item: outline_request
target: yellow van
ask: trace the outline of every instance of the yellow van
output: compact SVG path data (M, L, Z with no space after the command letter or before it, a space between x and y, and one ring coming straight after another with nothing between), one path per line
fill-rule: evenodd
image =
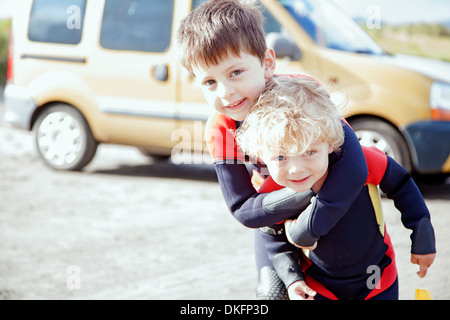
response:
M202 129L210 111L191 76L178 64L175 36L180 20L194 7L205 1L187 0L26 0L13 20L7 85L4 92L6 121L19 127L35 132L37 149L45 162L52 168L76 170L83 168L93 157L99 143L111 143L137 146L146 153L165 157L181 151L206 152ZM417 58L387 54L330 0L260 0L266 16L267 41L277 54L277 73L306 73L331 86L333 99L346 102L346 116L363 144L376 146L395 158L411 171L419 173L450 173L450 68L448 63Z

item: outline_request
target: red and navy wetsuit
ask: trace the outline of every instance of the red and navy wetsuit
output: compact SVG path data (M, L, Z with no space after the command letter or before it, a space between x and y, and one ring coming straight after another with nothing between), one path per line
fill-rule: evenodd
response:
M296 210L286 211L274 214L265 210L262 203L268 193L258 193L252 184L249 171L245 163L245 159L235 142L235 131L239 123L222 114L215 113L210 116L207 124L206 137L224 199L233 216L246 227L253 228L259 228L269 226L279 228L284 220L296 218L300 213ZM322 189L321 197L317 199L318 205L314 213L319 217L331 214L336 217L344 215L352 205L367 180L368 174L365 158L358 139L353 131L347 124L343 122L343 127L345 135L345 140L340 153L331 153L330 158L330 165L328 177ZM273 267L272 260L268 255L268 251L279 252L292 247L284 241L278 241L272 242L271 236L257 229L255 233L255 254L258 273L265 266ZM255 164L256 169L265 175L263 164Z

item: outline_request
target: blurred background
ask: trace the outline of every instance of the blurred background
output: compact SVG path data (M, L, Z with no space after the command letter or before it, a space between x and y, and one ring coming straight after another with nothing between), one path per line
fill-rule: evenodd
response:
M38 155L31 132L10 129L4 125L2 96L6 78L8 46L13 8L20 10L21 0L0 0L0 300L5 299L255 299L256 271L254 267L252 232L244 228L231 217L221 195L213 167L202 162L177 164L146 156L129 146L101 145L94 160L81 171L56 171L45 166ZM446 0L335 0L382 48L389 52L412 55L450 62L450 2ZM414 290L418 287L430 288L432 299L450 299L449 288L450 249L448 237L450 230L450 181L421 181L419 187L432 214L432 220L436 230L438 256L426 279L418 279L415 275L418 266L411 265L409 231L402 226L398 212L390 200L382 199L389 231L396 250L399 273L401 299L414 299Z
M14 5L14 1L2 0L0 3L0 85L2 89L5 84L6 78L7 63L8 51L8 45L11 26L11 22Z
M384 0L373 1L365 0L360 1L348 0L336 0L336 2L357 22L369 33L382 48L390 52L414 55L446 61L450 61L450 2L443 0L435 0L429 1L415 0L411 1L403 0L392 1ZM369 16L378 14L381 19L379 28L371 28L367 26L366 21Z
M369 0L335 0L345 11L369 33L382 48L389 52L407 54L442 60L450 62L450 2L445 0L398 0L394 1L384 0L373 1ZM0 0L0 86L5 85L9 33L13 8L20 6L20 1L10 0ZM368 27L366 23L371 16L381 18L380 27Z

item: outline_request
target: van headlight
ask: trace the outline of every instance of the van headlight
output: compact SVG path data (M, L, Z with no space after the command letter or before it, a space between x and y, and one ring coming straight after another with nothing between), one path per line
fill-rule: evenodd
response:
M430 103L432 114L433 120L441 120L450 121L450 84L442 82L434 82L431 87L430 98Z

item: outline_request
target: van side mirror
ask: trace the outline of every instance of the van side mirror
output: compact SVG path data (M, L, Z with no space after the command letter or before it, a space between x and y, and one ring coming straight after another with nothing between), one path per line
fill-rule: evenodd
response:
M276 32L271 32L266 35L266 42L268 47L274 50L277 58L284 58L286 57L296 61L301 59L301 51L291 38L283 34Z

